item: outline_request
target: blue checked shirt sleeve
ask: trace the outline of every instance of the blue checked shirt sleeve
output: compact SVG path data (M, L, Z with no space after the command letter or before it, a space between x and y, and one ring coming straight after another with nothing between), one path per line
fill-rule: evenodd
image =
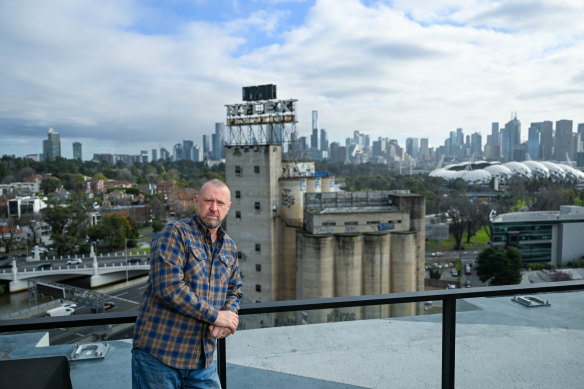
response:
M222 309L225 310L230 310L236 313L238 312L240 304L240 300L242 296L242 281L240 273L237 251L233 242L229 238L229 241L226 238L226 243L229 242L229 245L232 249L231 255L235 260L235 270L232 274L228 284L228 286L225 303Z
M212 324L217 318L218 310L186 285L184 270L187 259L185 253L189 253L189 249L184 232L178 229L175 224L168 224L152 242L151 250L153 254L151 278L153 293L161 298L174 310L184 315Z

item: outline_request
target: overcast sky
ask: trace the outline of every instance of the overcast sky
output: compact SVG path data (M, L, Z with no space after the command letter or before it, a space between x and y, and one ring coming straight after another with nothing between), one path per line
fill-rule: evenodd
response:
M202 145L202 134L212 134L215 122L225 122L225 104L241 102L241 86L275 83L279 99L297 98L299 136L310 136L312 109L319 112L319 127L327 129L331 141L343 141L356 130L369 134L372 141L380 137L397 138L403 146L406 137L429 137L431 146L441 145L452 129L463 128L466 135L479 130L484 142L494 120L504 125L515 111L522 124L522 140L526 140L530 122L570 119L576 124L584 122L584 1L579 0L497 1L471 0L401 0L385 1L331 0L252 0L248 1L186 0L92 0L0 0L0 154L23 155L42 152L42 141L51 127L61 134L62 156L72 158L72 142L81 141L85 160L95 153L134 154L162 146L168 149L185 138Z

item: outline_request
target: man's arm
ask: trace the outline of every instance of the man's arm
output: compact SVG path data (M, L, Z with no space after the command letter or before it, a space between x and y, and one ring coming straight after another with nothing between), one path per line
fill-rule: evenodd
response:
M185 252L189 249L185 247L184 238L177 225L173 223L165 226L152 242L151 249L153 258L151 266L150 277L153 292L161 298L176 311L193 318L213 324L217 319L219 311L189 288L184 281Z

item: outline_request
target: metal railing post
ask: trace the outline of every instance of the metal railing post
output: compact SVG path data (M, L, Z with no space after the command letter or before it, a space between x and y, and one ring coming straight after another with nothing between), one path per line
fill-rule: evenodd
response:
M217 361L218 361L217 365L218 373L221 385L223 389L227 389L226 378L226 347L225 338L219 338L217 341Z
M456 303L457 299L454 297L445 297L443 301L442 344L442 389L454 389L455 367L455 343L456 321Z

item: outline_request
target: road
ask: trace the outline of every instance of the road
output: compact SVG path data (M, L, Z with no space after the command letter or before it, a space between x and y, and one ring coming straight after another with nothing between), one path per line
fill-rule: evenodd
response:
M487 286L478 277L475 271L476 259L480 251L476 250L472 251L458 251L432 252L426 252L425 260L426 264L430 266L435 263L447 263L451 265L457 261L461 262L459 277L453 277L451 271L451 266L439 268L442 274L441 279L443 280L456 281L460 282L461 287L465 287L467 282L470 281L471 287L482 286ZM466 264L470 264L471 268L471 274L465 274L465 268Z
M134 324L123 324L119 325L97 326L73 328L62 328L49 330L50 344L71 344L85 342L91 342L110 339L126 339L131 337L131 331ZM113 302L115 305L106 312L121 311L128 311L137 310L143 293L146 286L145 282L136 285L127 287L115 291L109 292L104 297L104 302ZM89 314L100 315L92 312L92 304L85 304L77 303L75 314Z

